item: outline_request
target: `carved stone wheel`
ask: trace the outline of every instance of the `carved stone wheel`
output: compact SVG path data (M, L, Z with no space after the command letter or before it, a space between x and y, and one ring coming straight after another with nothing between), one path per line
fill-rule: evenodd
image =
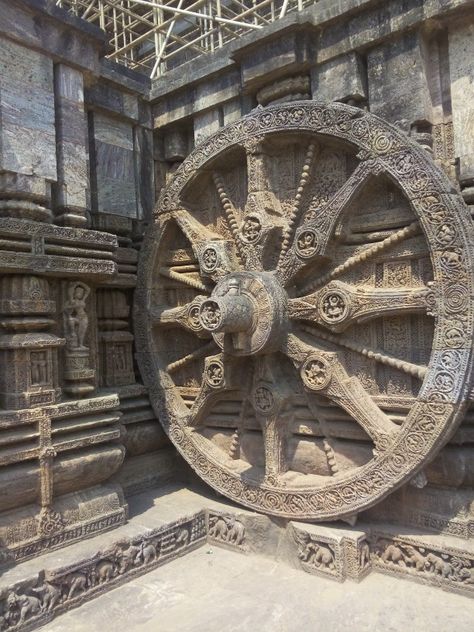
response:
M424 151L393 126L368 113L349 106L308 101L258 109L212 136L189 155L163 192L142 253L135 312L138 361L156 412L174 444L202 479L224 495L247 506L273 515L310 520L328 520L353 514L373 504L415 475L449 437L462 417L470 383L473 326L472 257L473 232L467 210L453 186Z

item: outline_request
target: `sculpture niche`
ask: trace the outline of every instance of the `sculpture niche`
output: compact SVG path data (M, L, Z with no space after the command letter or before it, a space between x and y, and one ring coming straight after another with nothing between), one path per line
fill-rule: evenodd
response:
M86 301L90 293L89 288L84 284L79 282L69 284L68 289L68 299L65 304L64 308L65 322L65 334L68 348L83 351L88 349L85 344L85 337L87 332L89 320L86 308Z
M135 314L138 360L157 414L176 447L205 481L236 502L274 515L311 520L327 520L351 515L373 504L414 476L442 445L462 417L471 380L472 312L472 229L464 203L424 150L391 125L364 111L341 104L328 105L307 101L260 109L219 131L191 152L160 197L153 229L147 238L141 260Z
M91 393L94 389L94 385L89 382L95 378L95 371L90 366L89 347L85 344L89 326L89 318L87 308L87 303L90 293L90 288L82 282L75 281L68 284L66 290L66 297L63 308L64 329L66 341L65 360L66 369L65 374L65 391L72 396L84 396Z

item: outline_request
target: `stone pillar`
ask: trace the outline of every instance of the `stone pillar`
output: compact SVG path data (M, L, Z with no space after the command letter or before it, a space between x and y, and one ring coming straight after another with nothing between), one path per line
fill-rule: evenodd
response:
M354 52L349 53L313 67L311 71L311 86L313 99L324 101L340 101L355 105L365 103L367 98L367 80L364 65L359 54Z
M220 127L220 116L219 109L216 108L203 113L200 113L194 116L193 122L194 126L194 137L195 145L197 145L204 141L207 137L218 131Z
M57 157L58 181L53 190L55 223L68 226L83 226L87 224L86 213L89 206L88 154L87 143L87 129L84 106L83 76L81 72L63 64L59 64L55 67L54 82L56 107Z
M429 87L425 70L425 61L424 48L420 32L407 32L397 39L391 40L373 48L367 53L367 68L370 111L375 114L393 123L404 123L408 132L411 126L432 123L432 105Z
M48 330L54 322L51 318L55 311L55 302L50 300L49 284L46 279L28 275L9 275L2 278L0 285L0 327L8 332L0 337L0 407L12 410L22 409L55 403L60 396L58 369L58 348L64 344L65 340L43 330Z
M51 183L56 180L56 152L53 65L52 59L38 52L23 47L9 40L1 39L0 74L0 217L14 217L47 222L52 222L51 201Z
M95 171L95 181L92 193L93 211L97 213L113 214L133 219L137 217L137 207L134 156L134 139L133 126L129 123L93 111L92 116L91 142L93 148L91 152L91 162Z

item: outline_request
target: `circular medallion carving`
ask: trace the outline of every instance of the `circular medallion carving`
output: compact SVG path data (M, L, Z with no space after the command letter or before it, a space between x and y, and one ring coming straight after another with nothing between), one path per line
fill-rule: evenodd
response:
M304 363L301 368L301 376L303 381L308 388L312 390L319 391L325 388L329 384L331 377L331 370L330 363L322 356L317 356L311 355Z
M251 244L255 244L259 241L262 234L262 227L260 219L255 215L248 215L243 222L241 232L241 239L246 243Z
M202 304L199 310L199 318L201 325L210 331L218 329L221 323L222 319L222 315L221 310L219 305L216 301L212 300L205 300Z
M215 388L221 386L224 382L224 366L222 362L215 360L211 360L207 365L205 371L205 380L211 387Z
M208 247L204 249L202 256L202 265L203 271L209 273L215 271L218 265L219 261L219 257L216 248Z
M134 316L138 363L157 415L178 450L201 477L222 494L246 506L277 516L310 520L329 520L352 515L370 506L413 477L444 443L462 417L471 376L473 339L472 228L465 205L425 151L396 128L359 108L306 101L258 109L206 139L180 166L159 199L154 222L142 248ZM393 208L401 214L394 223Z
M331 290L323 294L320 301L320 310L321 318L329 324L343 321L349 310L348 299L343 292Z
M317 251L319 241L316 231L309 229L305 229L300 231L297 235L296 244L295 248L298 255L303 258L311 258Z
M253 394L253 401L255 410L265 415L267 415L273 410L274 406L274 397L271 390L265 386L259 385L255 390Z

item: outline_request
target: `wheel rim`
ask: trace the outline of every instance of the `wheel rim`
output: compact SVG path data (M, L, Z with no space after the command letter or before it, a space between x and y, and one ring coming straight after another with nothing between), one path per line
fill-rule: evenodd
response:
M450 436L463 414L471 377L472 300L471 223L463 202L425 152L394 127L361 110L340 104L325 105L309 101L259 109L209 138L186 158L159 200L155 222L142 250L135 304L135 331L139 365L157 415L179 451L206 482L233 500L271 514L302 519L327 520L356 513L378 501L416 473ZM360 341L359 335L375 330L394 317L433 331L429 361L424 363ZM378 186L391 188L403 202L396 222L384 208L384 230L370 232L371 242L359 242L364 231L354 232L354 214L362 225L369 215L360 212L365 196L375 195ZM372 448L371 457L348 467L340 452L341 439L324 410L327 401L354 422ZM327 464L309 472L292 469L291 451L301 434L294 431L301 400L305 403L311 440ZM405 397L407 412L394 421L393 406L404 407L381 388L377 375L372 389L368 367L381 366L404 393L394 374L405 375L415 389ZM399 262L421 260L428 252L433 282L402 285ZM263 459L242 458L247 418L252 418L256 435L261 432ZM217 415L226 420L225 441L214 440L207 430ZM293 177L280 169L290 148L293 154ZM381 285L376 271L364 282L362 269L383 265ZM341 161L347 166L341 181L330 177ZM384 286L388 262L395 283ZM178 354L168 340L181 340ZM218 403L223 411L212 413Z

